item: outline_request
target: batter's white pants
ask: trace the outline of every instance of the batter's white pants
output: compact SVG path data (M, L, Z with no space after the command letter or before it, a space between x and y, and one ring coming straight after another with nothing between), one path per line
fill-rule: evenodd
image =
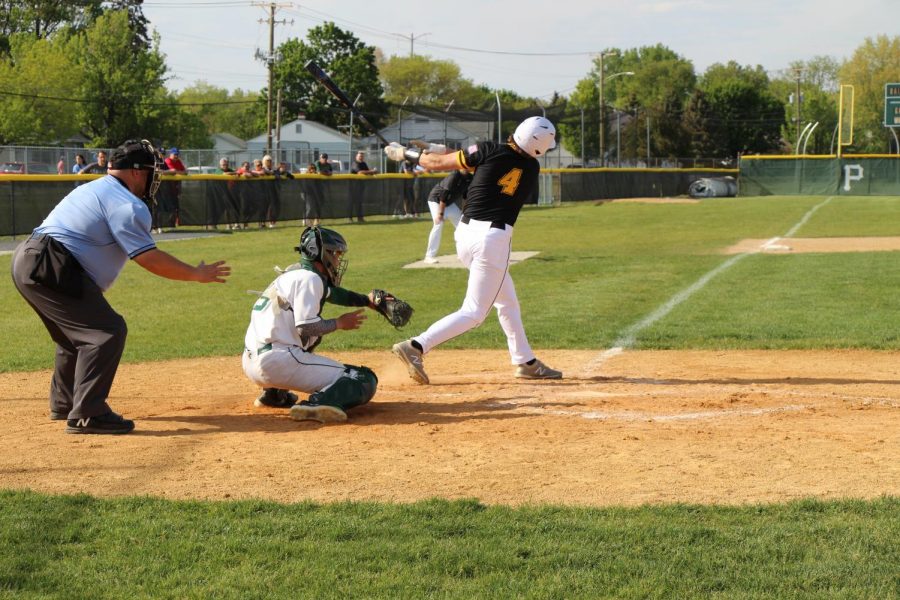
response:
M346 366L325 356L303 351L300 347L273 344L271 350L245 349L242 358L242 364L245 375L253 382L265 388L269 387L293 390L310 394L321 390L329 386L339 379Z
M490 222L470 220L468 224L460 221L455 233L457 256L469 270L469 275L465 299L460 309L434 323L422 334L414 338L422 347L425 354L433 348L478 326L487 318L492 306L496 308L500 324L506 336L512 364L522 364L535 358L527 339L513 282L508 272L513 228L507 225L505 229L492 228Z
M451 222L454 228L458 227L462 213L459 207L456 203L445 206L443 220L439 223L433 223L439 213L440 207L438 203L429 201L428 206L432 216L433 226L429 235L427 248L425 255L426 258L436 258L440 247L442 231L444 223L448 220Z

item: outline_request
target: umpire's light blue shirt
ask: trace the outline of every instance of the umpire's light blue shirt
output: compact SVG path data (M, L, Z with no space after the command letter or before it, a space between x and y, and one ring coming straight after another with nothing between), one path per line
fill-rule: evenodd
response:
M45 234L54 238L65 246L76 258L94 282L104 291L112 285L123 268L127 260L156 247L154 240L150 234L152 221L150 211L144 202L129 191L125 186L111 174L76 188L63 199L34 231L34 235Z

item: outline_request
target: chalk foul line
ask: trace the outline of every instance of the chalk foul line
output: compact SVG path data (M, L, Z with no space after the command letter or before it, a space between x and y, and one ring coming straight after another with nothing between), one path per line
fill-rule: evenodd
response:
M680 291L649 315L624 330L614 342L611 348L604 351L586 365L583 370L583 374L588 374L597 369L608 360L634 345L638 334L666 316L675 308L705 286L708 282L740 261L747 257L758 253L768 245L784 238L790 238L822 207L828 204L834 197L830 196L823 201L813 207L795 224L782 236L772 238L753 251L735 255L702 276L695 282L686 288Z

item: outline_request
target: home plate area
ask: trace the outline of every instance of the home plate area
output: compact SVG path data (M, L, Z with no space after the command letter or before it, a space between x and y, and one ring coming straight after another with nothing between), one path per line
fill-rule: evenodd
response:
M464 269L465 267L457 257L456 255L445 255L436 257L435 262L430 262L426 263L423 259L406 265L402 268L410 269L423 268L453 268ZM536 251L512 251L510 257L509 264L518 264L540 253Z

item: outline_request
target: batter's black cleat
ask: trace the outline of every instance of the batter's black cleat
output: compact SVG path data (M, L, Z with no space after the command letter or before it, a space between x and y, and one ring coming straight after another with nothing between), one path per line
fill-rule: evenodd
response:
M532 364L525 363L518 365L515 374L515 378L532 379L562 379L562 372L551 368L547 366L538 359L534 359Z
M91 417L72 419L67 419L67 424L66 433L77 434L126 434L132 431L135 425L132 420L125 419L120 415L111 411L102 415Z
M258 407L289 408L296 404L298 397L293 393L288 390L273 388L265 388L260 395L254 402L254 405Z

